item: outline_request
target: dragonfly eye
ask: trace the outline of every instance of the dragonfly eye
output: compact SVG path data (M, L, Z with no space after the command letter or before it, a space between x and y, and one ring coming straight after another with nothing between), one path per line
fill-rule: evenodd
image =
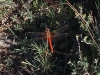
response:
M50 31L50 29L48 28L46 28L46 32Z
M49 30L49 28L46 28L46 30Z

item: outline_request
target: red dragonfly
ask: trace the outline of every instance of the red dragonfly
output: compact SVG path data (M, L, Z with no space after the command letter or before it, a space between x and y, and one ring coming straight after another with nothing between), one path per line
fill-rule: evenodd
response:
M68 26L66 25L58 29L51 32L50 33L50 29L48 28L46 28L44 32L27 32L27 36L33 40L37 42L37 41L40 42L40 40L46 40L48 42L51 52L54 53L53 46L52 47L52 42L57 42L58 40L62 40L61 39L66 37L67 35L67 33L63 33L68 29Z

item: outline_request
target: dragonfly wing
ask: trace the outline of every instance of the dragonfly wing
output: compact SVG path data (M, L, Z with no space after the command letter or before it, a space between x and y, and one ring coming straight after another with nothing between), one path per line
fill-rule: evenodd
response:
M65 32L68 28L68 26L66 25L60 28L61 29L54 30L51 34L51 36L52 42L56 42L64 38L69 34L65 33L62 32ZM47 40L46 33L45 32L39 33L41 32L27 32L27 34L25 34L29 37L28 38L36 42L41 42L42 41L43 43L43 40Z
M27 32L26 35L29 36L27 37L31 39L36 38L41 38L42 40L42 37L46 36L46 33L42 32L43 33L35 32Z
M41 38L45 36L46 38L46 33L44 32L39 33L41 32L27 32L26 34L29 38L33 39L31 38ZM68 29L68 26L66 25L58 29L53 31L52 33L51 31L51 36L54 35L58 35L63 33L64 32Z
M38 35L31 33L27 35L29 36L28 37L32 40L30 41L38 42L42 42L47 40L47 37L42 35ZM55 43L60 40L67 37L69 35L66 33L64 33L62 34L57 35L57 34L51 36L51 39L53 43Z
M60 34L64 32L68 29L68 25L66 25L58 29L53 31L52 33L56 34Z
M62 33L64 34L56 35L53 37L55 38L51 37L53 38L52 41L54 43L58 42L58 41L63 39L67 37L69 35L66 33Z
M31 39L30 42L33 43L42 44L40 43L47 42L45 40L41 39Z
M35 43L39 44L44 43L42 42L46 40L46 33L42 32L41 33L37 32L27 32L26 34L28 38L28 40L29 38L31 43L32 43L36 42Z

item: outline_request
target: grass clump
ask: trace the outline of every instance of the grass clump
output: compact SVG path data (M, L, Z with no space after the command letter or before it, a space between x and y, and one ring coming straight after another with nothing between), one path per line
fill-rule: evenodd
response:
M53 62L50 61L52 60L51 57L52 55L51 54L46 43L40 44L42 45L38 45L35 43L31 43L33 44L28 45L30 44L24 44L23 47L22 45L20 49L16 49L12 52L15 53L16 53L21 57L20 64L22 65L20 69L18 71L23 74L24 72L25 71L31 74L37 74L35 75L39 74L37 75L41 74L42 75L46 72L49 73L47 72L51 70L50 69L54 66ZM24 70L21 70L22 69Z

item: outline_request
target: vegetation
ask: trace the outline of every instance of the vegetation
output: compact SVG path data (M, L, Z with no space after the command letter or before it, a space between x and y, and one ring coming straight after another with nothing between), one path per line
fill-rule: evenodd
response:
M0 3L0 69L1 75L52 75L99 75L100 73L100 24L99 19L100 21L100 1L98 0L82 0L84 1L78 0L75 1L71 0L1 0ZM52 40L53 45L54 53L51 52L49 46L48 41L44 39L40 39L42 38L41 36L37 36L38 33L43 33L45 30L45 28L49 28L52 33L53 30L56 34L53 34L59 38L53 38L55 39L54 43ZM60 35L56 30L66 25L67 25L69 29L67 29L63 32L60 31ZM32 34L36 34L36 36L32 36ZM33 33L29 36L28 33ZM46 38L46 35L44 34L44 38ZM63 35L65 36L60 36Z

